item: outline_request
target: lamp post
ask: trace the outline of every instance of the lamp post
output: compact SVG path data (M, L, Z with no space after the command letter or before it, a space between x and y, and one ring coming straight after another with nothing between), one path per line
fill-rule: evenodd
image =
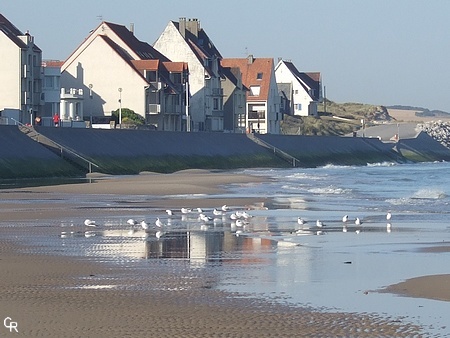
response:
M122 118L122 109L121 96L122 88L120 87L118 88L119 94L119 122L120 128L121 130Z

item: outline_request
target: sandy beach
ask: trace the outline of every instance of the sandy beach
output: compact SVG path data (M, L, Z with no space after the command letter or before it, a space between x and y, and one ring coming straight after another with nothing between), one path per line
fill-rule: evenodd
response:
M23 247L19 239L14 241L1 235L0 240L0 300L0 316L17 321L19 336L62 337L221 337L420 337L419 328L405 321L380 315L363 313L324 312L306 307L293 307L272 303L263 299L245 298L210 287L209 276L199 272L187 279L183 271L168 272L155 268L145 282L134 276L126 265L101 264L84 257L68 257ZM68 195L77 194L85 196L87 200L109 198L116 196L206 194L222 191L225 184L244 184L261 181L263 178L244 175L194 170L165 175L149 173L127 177L93 177L94 183L86 183L52 186L18 188L1 191L2 234L39 231L55 231L50 227L31 229L24 227L18 229L14 226L17 222L34 220L38 222L78 216L87 207L82 199L77 206L58 203ZM450 300L449 275L419 277L390 287L385 291L415 297ZM137 213L145 213L147 208L194 206L192 201L179 196L169 199L143 199L133 203ZM199 197L195 203L211 207L223 204L244 206L251 208L268 202L265 197L257 198L212 199ZM0 327L1 336L17 336L5 327ZM101 215L107 211L90 207L90 214ZM139 289L139 283L152 284L152 288ZM431 288L429 283L442 286ZM116 212L109 208L108 213Z

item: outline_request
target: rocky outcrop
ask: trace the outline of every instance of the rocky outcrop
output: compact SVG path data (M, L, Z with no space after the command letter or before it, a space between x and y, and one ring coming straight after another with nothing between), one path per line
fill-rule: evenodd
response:
M445 122L440 120L438 121L434 121L422 123L417 125L417 130L425 132L445 147L450 148L450 122Z

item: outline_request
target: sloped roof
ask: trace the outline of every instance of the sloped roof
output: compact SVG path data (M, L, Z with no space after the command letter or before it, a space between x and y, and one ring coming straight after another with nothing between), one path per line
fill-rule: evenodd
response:
M0 13L0 31L1 31L12 41L20 48L27 48L27 45L18 37L28 34L28 33L24 34L16 27L5 17ZM39 52L41 51L40 48L35 45L34 44L33 49L34 51Z
M122 41L142 59L158 59L162 61L170 61L170 60L151 46L151 45L136 38L134 34L130 31L125 26L116 24L109 22L102 22L105 24L118 36L119 36Z
M249 88L253 86L260 86L260 96L252 96L247 93L247 101L267 101L269 97L269 93L272 73L273 69L273 58L251 58L252 62L249 61L249 58L224 58L221 62L222 67L238 67L242 74L242 81L245 87ZM262 73L262 79L258 79L258 74Z
M316 101L320 99L320 72L311 72L307 73L303 72L299 72L298 70L292 62L283 60L283 62L292 74L299 80L306 91L308 92L312 99L316 100ZM311 93L309 89L314 89Z

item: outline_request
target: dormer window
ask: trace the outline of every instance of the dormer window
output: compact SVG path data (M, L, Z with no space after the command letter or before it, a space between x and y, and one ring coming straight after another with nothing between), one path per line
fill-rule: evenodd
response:
M260 72L258 73L257 74L257 80L262 80L263 76L263 74L264 73Z

